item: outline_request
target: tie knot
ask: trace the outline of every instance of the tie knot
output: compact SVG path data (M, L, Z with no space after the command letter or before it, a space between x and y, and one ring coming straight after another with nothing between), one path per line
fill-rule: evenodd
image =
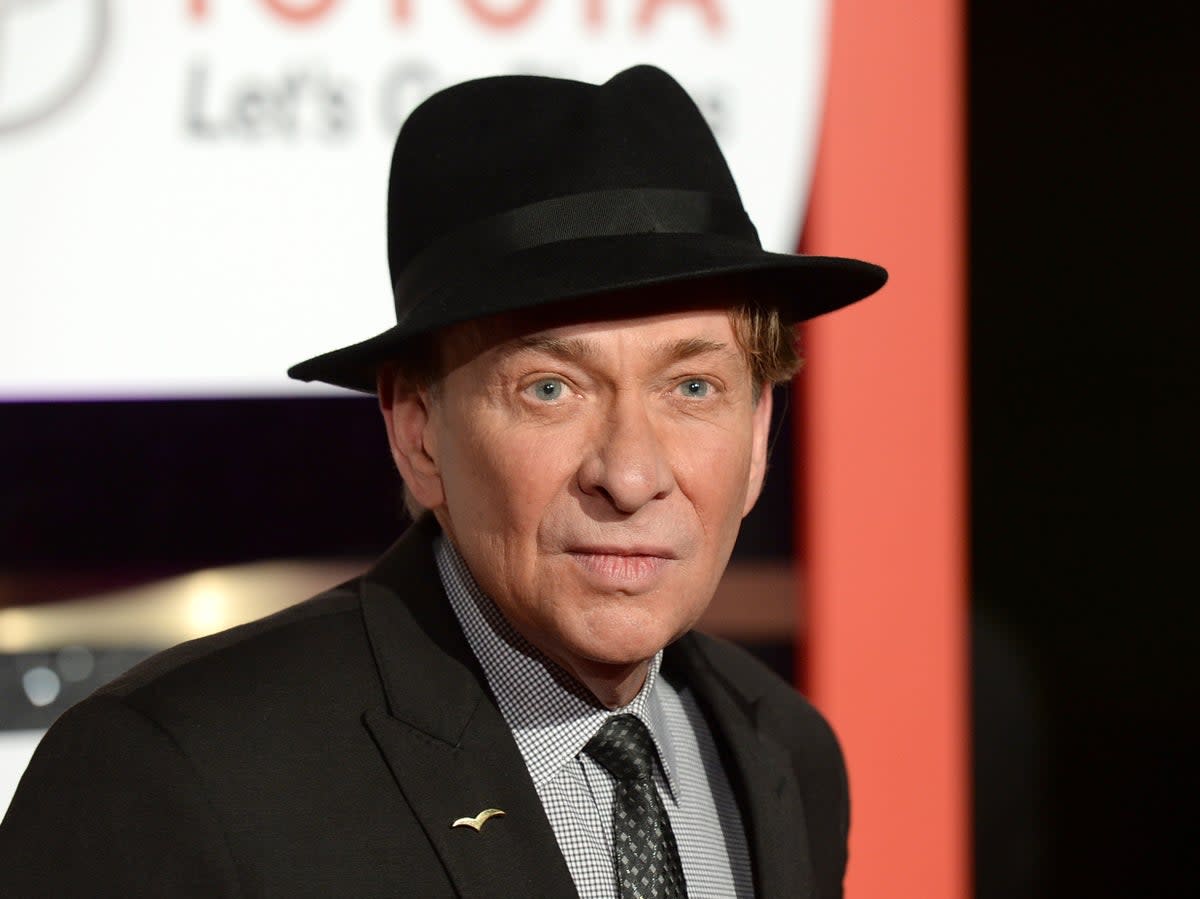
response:
M651 778L656 750L648 729L635 715L623 714L610 717L586 745L583 750L621 782Z

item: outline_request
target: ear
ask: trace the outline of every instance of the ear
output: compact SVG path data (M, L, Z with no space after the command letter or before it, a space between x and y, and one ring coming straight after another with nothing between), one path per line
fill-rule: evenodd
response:
M411 388L391 365L383 365L377 373L377 395L395 465L414 499L427 509L438 509L445 501L442 480L437 462L436 442L431 398L428 390Z
M751 457L748 478L748 487L742 517L748 514L755 504L761 493L766 473L768 445L773 403L773 385L768 382L763 384L761 393L752 413L752 436Z

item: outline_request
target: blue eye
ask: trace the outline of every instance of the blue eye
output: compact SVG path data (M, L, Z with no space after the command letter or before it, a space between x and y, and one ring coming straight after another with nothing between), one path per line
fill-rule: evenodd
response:
M707 396L711 389L711 385L707 381L700 379L690 379L681 383L677 389L683 396L694 398L702 398Z
M562 398L565 386L561 380L553 378L546 378L536 382L528 389L537 399L548 402Z

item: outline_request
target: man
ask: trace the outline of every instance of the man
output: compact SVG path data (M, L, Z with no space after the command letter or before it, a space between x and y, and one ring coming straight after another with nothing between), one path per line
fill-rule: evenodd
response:
M692 101L665 72L638 66L599 86L547 78L509 77L467 82L436 95L414 112L397 139L390 181L388 242L398 324L379 336L295 366L293 376L377 392L390 446L419 521L366 575L273 617L166 651L66 713L44 738L0 831L0 894L20 896L705 896L838 897L849 821L845 768L830 728L792 689L735 647L690 632L720 580L741 522L763 487L773 382L789 377L796 365L789 323L844 305L879 289L886 274L865 262L763 253L716 143Z

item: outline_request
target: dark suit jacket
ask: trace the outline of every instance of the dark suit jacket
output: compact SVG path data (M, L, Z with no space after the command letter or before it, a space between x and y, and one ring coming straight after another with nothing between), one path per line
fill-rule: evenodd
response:
M412 528L368 574L279 614L161 653L65 713L45 736L0 828L0 896L570 897L576 892L521 756L447 603L433 560L429 525ZM726 643L692 633L667 649L663 675L692 688L714 728L746 822L758 895L780 899L840 897L848 821L847 787L841 755L828 724L795 691L742 651ZM450 824L490 806L507 811L479 832Z

